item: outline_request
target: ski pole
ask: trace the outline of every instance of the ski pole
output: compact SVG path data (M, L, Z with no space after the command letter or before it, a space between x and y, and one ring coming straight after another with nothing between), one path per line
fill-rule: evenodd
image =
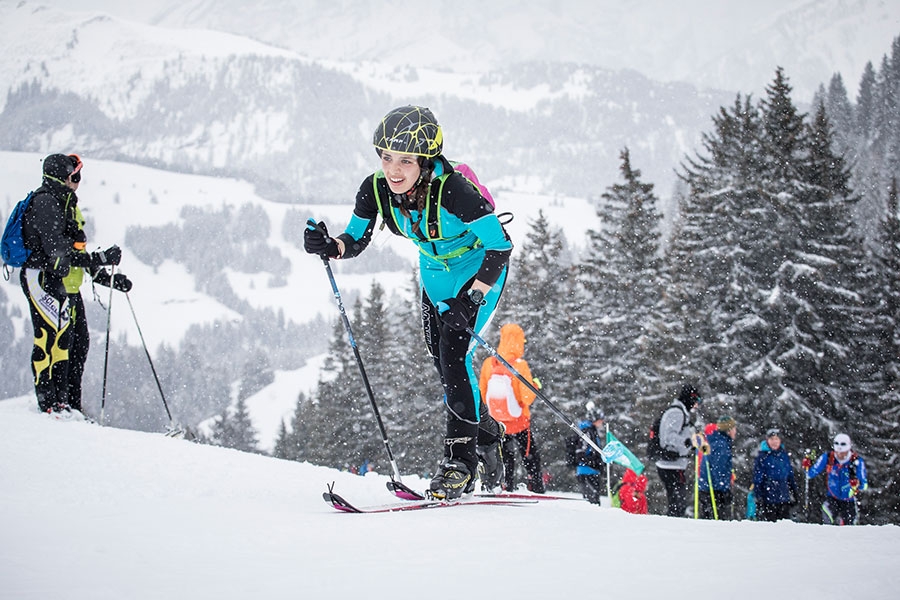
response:
M588 436L552 402L538 389L529 381L523 376L489 344L482 338L470 327L466 327L466 332L468 333L493 356L498 360L516 377L550 408L553 413L593 449L602 454L602 449Z
M694 495L694 519L699 519L699 480L701 471L700 464L700 454L706 455L709 454L709 446L704 434L699 431L691 435L691 443L695 450Z
M110 329L112 301L114 288L113 286L115 271L115 265L111 265L111 269L109 285L109 299L107 309L106 336L105 345L104 365L102 383L102 392L100 422L101 426L105 424L105 403L107 391L107 382L108 364L110 337Z
M407 496L418 499L423 499L422 495L409 488L402 483L400 472L390 446L387 433L373 394L356 341L354 337L349 319L344 308L341 296L334 277L329 258L324 254L319 256L322 260L335 297L344 327L347 333L366 392L380 431L382 439L392 470L391 482L386 485L391 491L400 495ZM308 219L307 224L309 228L314 229L327 236L326 232L312 219Z
M694 519L699 519L699 477L700 469L699 465L700 461L699 454L699 448L695 453L695 466L694 489Z
M173 419L163 392L163 390L154 365L143 335L134 309L128 293L126 291L125 295L129 306L146 355L159 392L169 420L169 426L166 435L172 437L184 434L184 432L174 424Z
M804 517L807 523L810 521L809 516L809 467L804 467ZM804 462L811 461L814 457L814 453L810 449L806 449L804 453Z
M610 462L603 461L606 462L606 479L607 495L611 507L612 505L611 478L611 466ZM606 435L604 441L609 440L609 425L610 424L606 423Z
M714 520L718 520L718 515L717 508L714 491L713 482L711 474L711 470L709 460L705 462L707 469L707 476L709 484L710 498L713 512Z

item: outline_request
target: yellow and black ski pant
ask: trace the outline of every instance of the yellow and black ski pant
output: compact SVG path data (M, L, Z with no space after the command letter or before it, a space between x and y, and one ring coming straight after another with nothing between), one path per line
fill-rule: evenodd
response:
M34 340L31 363L38 406L41 411L49 411L56 405L66 405L81 411L81 382L89 346L89 335L83 302L80 293L66 294L60 280L39 269L23 269L20 274L20 284L28 301L34 332Z

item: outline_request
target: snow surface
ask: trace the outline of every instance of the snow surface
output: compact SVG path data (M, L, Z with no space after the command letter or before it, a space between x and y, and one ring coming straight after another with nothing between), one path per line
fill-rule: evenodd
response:
M899 581L900 529L896 526L831 527L791 523L715 522L633 515L577 500L561 500L516 507L470 506L397 514L361 515L337 513L321 500L327 484L358 504L390 502L385 475L357 475L144 433L60 420L38 413L35 402L29 397L0 401L0 597L19 600L136 600L172 597L197 599L394 598L403 596L542 599L571 598L692 599L724 595L735 600L765 597L829 600L894 598ZM426 482L410 476L403 483L422 490Z

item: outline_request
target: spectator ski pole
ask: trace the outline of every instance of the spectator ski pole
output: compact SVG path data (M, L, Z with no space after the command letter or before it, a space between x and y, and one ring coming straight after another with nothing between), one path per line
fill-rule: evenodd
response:
M602 449L537 388L523 376L504 358L488 343L482 338L470 327L466 327L466 331L483 347L494 357L502 363L510 373L511 373L518 379L549 407L554 414L592 448L602 455Z
M128 293L126 291L125 295L133 317L137 329L154 378L169 420L169 425L166 431L166 436L171 437L183 437L185 433L184 430L176 426L164 395L163 390L150 354L143 335L134 309Z
M105 342L104 365L102 381L102 395L101 402L100 425L105 425L105 403L107 392L107 385L108 363L109 354L110 334L111 313L113 293L114 289L113 285L115 272L115 265L111 265L111 269L109 285L109 299L107 307L106 338Z
M694 487L694 519L699 519L699 480L701 476L700 459L701 454L705 455L709 454L709 445L704 434L699 431L691 435L691 443L695 451Z
M805 475L804 480L804 513L808 518L808 506L809 486L809 482L808 467L803 470ZM810 450L805 451L805 457L808 458Z
M699 519L699 479L700 469L699 465L700 461L699 452L695 452L695 466L694 489L694 519Z
M803 465L804 471L804 517L806 522L810 522L809 515L809 471L812 461L815 457L815 452L807 448L804 453Z
M714 491L713 481L711 474L710 460L705 461L706 466L708 483L709 483L710 499L712 507L713 512L714 520L718 520L718 514Z
M319 256L322 260L338 306L339 312L351 346L368 398L376 419L381 435L383 444L389 459L392 470L391 481L387 483L388 489L397 496L407 499L424 499L423 495L411 489L402 483L400 472L390 446L387 433L373 394L356 341L354 337L349 319L344 308L341 296L334 277L329 258L324 254ZM312 219L308 219L307 224L310 228L320 231L324 235L328 234Z

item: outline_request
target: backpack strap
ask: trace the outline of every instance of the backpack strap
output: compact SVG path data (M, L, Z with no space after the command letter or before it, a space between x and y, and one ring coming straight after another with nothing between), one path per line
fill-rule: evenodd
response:
M377 208L382 220L381 228L386 225L393 234L405 237L405 234L400 230L396 216L394 212L395 208L392 203L390 198L383 198L379 192L379 179L385 179L383 171L379 170L373 175L373 189Z
M850 479L856 479L856 462L860 456L854 451L852 451L848 463L848 472ZM834 450L828 452L828 461L826 469L826 473L830 475L832 469L835 462Z
M443 184L446 179L446 175L435 179L440 182L439 192L436 198L429 191L427 195L428 199L422 217L426 224L424 233L420 231L414 239L423 242L434 241L444 239L441 233L440 212L443 193ZM392 201L391 197L383 197L379 192L379 180L385 179L384 171L378 171L373 178L373 187L378 211L382 218L382 226L386 225L395 235L410 237L401 230L397 214L399 209Z
M386 178L383 171L377 171L373 177L373 189L379 214L382 218L382 227L387 226L393 234L411 239L418 242L433 242L452 238L443 238L440 215L443 195L443 186L448 178L454 172L447 162L448 171L430 181L429 186L437 182L439 186L437 195L433 195L429 189L428 198L422 218L426 222L425 233L420 232L416 237L408 235L401 230L398 216L399 208L395 206L390 197L384 197L379 192L379 180ZM426 251L424 245L419 244L419 250L424 256L437 262L443 264L448 260L458 257L482 245L481 240L476 240L474 244L465 246L445 254L433 254ZM464 232L455 237L465 236Z

